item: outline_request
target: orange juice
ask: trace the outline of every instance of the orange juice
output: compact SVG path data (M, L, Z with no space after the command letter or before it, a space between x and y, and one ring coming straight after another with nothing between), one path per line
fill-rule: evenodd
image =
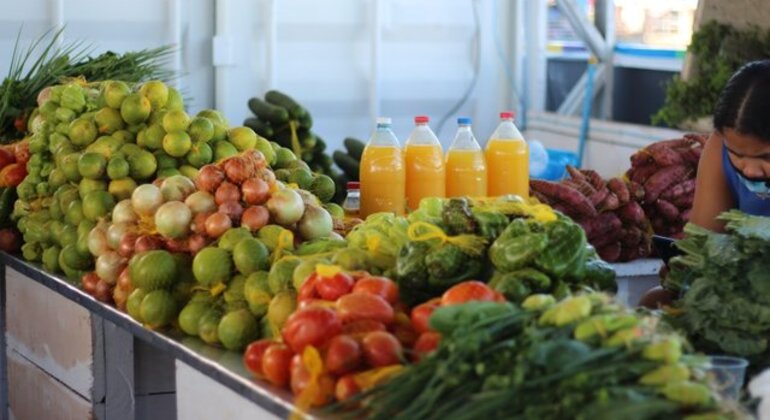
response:
M443 198L445 194L445 167L442 147L438 139L428 125L429 120L428 116L417 116L414 120L416 125L406 142L405 153L406 175L406 195L408 208L413 210L418 208L420 201L426 197L436 197Z
M488 173L488 196L496 196L514 194L525 198L529 197L529 153L527 144L513 122L513 113L503 111L501 115L501 122L486 145L486 158Z
M410 209L416 209L423 198L428 197L436 197L443 198L445 195L445 169L442 149L440 145L407 145L405 152L406 174L406 190L407 204Z
M363 218L371 214L379 212L392 212L398 215L403 215L405 211L405 169L403 153L394 134L390 129L390 119L378 119L377 129L369 141L362 156L360 168L360 182L361 186L360 213Z
M446 166L446 197L459 197L463 196L474 197L484 197L487 193L487 169L485 164L484 153L480 150L451 150L447 153Z

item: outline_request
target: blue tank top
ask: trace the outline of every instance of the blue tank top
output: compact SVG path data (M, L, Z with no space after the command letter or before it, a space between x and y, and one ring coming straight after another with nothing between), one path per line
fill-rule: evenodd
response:
M727 149L723 146L723 168L729 188L739 210L750 215L766 216L770 216L770 186L763 182L751 181L742 176L731 163L729 158Z

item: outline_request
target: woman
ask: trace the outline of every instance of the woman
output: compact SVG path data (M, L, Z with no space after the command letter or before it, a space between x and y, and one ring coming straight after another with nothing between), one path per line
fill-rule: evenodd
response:
M720 232L724 230L724 223L718 220L719 214L732 209L738 209L748 214L770 216L770 60L747 63L731 77L721 94L713 116L714 131L707 141L699 162L695 196L690 221L705 228ZM642 306L653 308L671 303L676 297L675 293L658 286L647 292L638 303ZM661 270L660 277L665 277L668 268L664 265Z
M716 218L724 212L735 208L753 215L770 216L770 60L747 63L733 75L722 92L714 113L713 120L715 130L706 143L699 163L694 202L690 218L693 223L715 231L722 231L725 225Z

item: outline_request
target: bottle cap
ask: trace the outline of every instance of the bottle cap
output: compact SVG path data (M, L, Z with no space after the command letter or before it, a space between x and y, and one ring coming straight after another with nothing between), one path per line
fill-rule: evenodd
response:
M379 117L376 119L376 123L379 125L391 125L392 121L391 118L387 117Z
M416 116L414 119L415 124L421 124L428 123L429 121L429 117L427 116Z
M355 189L360 189L360 182L347 182L346 187L348 190Z
M510 111L505 111L500 113L500 118L503 119L514 119L515 115L515 113Z
M469 125L472 123L472 119L469 117L461 117L457 119L457 123L460 125Z

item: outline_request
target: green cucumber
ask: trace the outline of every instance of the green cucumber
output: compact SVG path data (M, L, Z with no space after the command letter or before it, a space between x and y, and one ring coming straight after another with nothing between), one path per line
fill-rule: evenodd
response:
M272 124L278 126L287 124L289 120L289 112L283 108L266 102L258 98L251 98L248 102L248 106L253 113L259 118L268 121Z
M341 151L335 151L333 154L333 160L337 165L345 174L348 178L355 181L359 180L360 167L360 163L345 153Z
M288 95L277 90L270 90L265 95L266 102L286 109L289 113L292 119L299 120L308 113L300 104Z
M366 146L364 142L355 138L349 137L344 139L343 143L349 154L354 160L360 161L365 147Z
M274 136L274 132L269 122L265 121L259 119L254 117L250 117L244 121L243 125L248 127L255 131L259 135L266 138L270 139Z

